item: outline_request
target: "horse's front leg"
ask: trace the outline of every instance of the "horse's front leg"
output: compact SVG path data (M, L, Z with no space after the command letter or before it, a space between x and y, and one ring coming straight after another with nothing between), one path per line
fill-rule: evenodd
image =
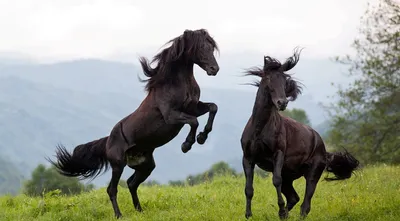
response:
M209 114L209 116L206 124L202 133L201 131L197 136L197 142L200 144L204 144L207 138L208 138L208 134L212 131L213 124L216 114L218 110L218 106L214 103L204 103L200 101L199 101L196 106L195 115L196 116L198 117L203 115L208 112Z
M183 143L182 144L181 148L183 153L185 153L189 151L194 143L195 143L196 134L199 123L198 122L197 117L180 111L175 109L170 108L170 107L166 105L160 107L160 110L167 124L189 124L190 126L190 131L186 138L185 142Z
M255 164L247 159L243 156L242 161L243 169L245 174L245 178L246 182L245 186L246 206L246 210L245 215L246 219L250 218L252 215L251 204L254 193L253 182L254 176L254 172Z
M281 192L282 186L282 172L284 161L284 154L281 150L277 150L274 155L275 155L274 161L273 180L273 185L275 186L277 193L278 202L279 210L279 217L282 219L286 219L288 215L288 211L285 207L285 202L282 196L282 190Z

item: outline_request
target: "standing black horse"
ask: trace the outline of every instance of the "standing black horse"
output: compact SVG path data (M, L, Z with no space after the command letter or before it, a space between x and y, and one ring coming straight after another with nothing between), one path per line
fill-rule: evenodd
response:
M334 173L335 177L328 180L343 180L351 177L353 171L358 168L359 162L347 152L343 153L326 153L325 145L319 134L311 128L287 117L280 115L279 111L285 110L289 100L294 101L301 92L301 87L285 72L293 68L299 60L300 52L296 51L284 64L270 57L264 57L264 69L257 68L251 69L245 74L261 77L261 81L254 84L258 89L252 114L242 134L241 142L243 153L243 166L246 179L245 191L246 199L246 218L252 217L251 202L254 192L253 186L254 168L256 164L264 170L272 172L273 176L273 184L276 188L279 208L279 218L286 218L290 210L301 200L293 187L293 181L304 175L306 182L306 188L304 200L301 206L301 214L304 218L310 211L312 198L318 182L324 170ZM281 193L285 195L287 202L286 207Z
M205 29L195 30L196 31L187 30L181 35L169 41L172 45L162 51L154 57L153 62L159 62L155 68L151 68L146 58L141 57L140 62L144 73L148 78L146 88L148 94L140 105L138 109L117 123L112 130L109 136L84 144L77 146L74 150L72 155L62 146L57 147L56 153L58 162L49 161L58 168L60 173L66 176L75 176L84 178L95 177L101 173L102 169L107 170L110 164L112 171L112 176L107 191L117 218L122 216L117 201L117 188L123 169L127 165L136 171L127 181L134 205L137 211L142 211L137 192L138 186L147 179L156 166L153 157L153 150L167 143L177 135L185 124L190 124L190 131L182 145L182 151L185 153L190 150L196 139L196 132L199 124L196 118L209 112L209 117L203 132L198 133L197 142L203 145L212 129L214 118L217 112L217 105L213 103L204 103L200 101L200 89L194 77L193 68L196 63L211 76L215 76L219 70L219 66L214 56L214 51L218 49L217 44Z

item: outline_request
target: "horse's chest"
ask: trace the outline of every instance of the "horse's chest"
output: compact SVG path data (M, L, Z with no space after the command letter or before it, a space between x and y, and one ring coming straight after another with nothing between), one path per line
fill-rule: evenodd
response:
M195 86L191 87L190 87L185 90L185 103L190 103L195 102L197 103L199 101L200 97L200 88Z

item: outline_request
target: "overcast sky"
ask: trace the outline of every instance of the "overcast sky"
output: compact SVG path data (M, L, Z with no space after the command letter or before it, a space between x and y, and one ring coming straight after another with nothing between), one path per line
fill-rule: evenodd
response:
M307 47L307 52L303 55L308 57L337 55L349 51L349 45L356 35L360 17L366 8L367 0L241 0L195 0L40 0L0 0L0 52L23 53L41 61L59 60L79 58L116 58L143 53L153 54L168 40L181 34L186 29L206 28L219 44L221 49L221 54L242 51L254 51L288 55L295 46Z

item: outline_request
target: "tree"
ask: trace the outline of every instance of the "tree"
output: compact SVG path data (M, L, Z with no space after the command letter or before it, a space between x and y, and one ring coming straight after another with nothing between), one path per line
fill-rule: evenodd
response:
M171 180L173 181L169 181L168 184L168 185L173 186L185 186L185 182L180 180Z
M24 193L31 196L38 196L43 194L43 192L49 192L58 189L64 194L71 195L80 193L84 191L89 191L94 188L94 184L85 185L79 182L78 178L71 177L67 177L59 174L54 166L46 168L43 164L39 164L32 173L32 179L27 181L24 186Z
M214 164L207 170L205 172L194 175L190 175L186 178L186 182L184 181L177 180L173 181L169 181L169 185L174 186L185 186L185 184L189 185L190 186L196 185L210 181L215 177L220 176L235 176L242 175L242 173L237 173L233 168L229 166L229 164L223 161L221 161ZM268 172L265 171L257 167L255 169L255 175L264 178L268 177Z
M149 180L147 181L142 183L143 186L160 186L161 184L156 180Z
M282 112L283 115L291 118L301 123L311 126L311 123L305 111L302 109L301 109L294 108L290 110L286 110Z
M400 4L395 0L380 0L378 5L369 7L361 19L360 37L355 40L352 45L356 52L355 56L347 56L343 58L336 58L337 62L349 65L349 76L356 78L347 88L338 87L339 102L330 106L333 117L332 130L329 135L329 141L337 146L344 146L355 153L364 163L386 162L391 163L400 163L400 89Z
M225 162L221 161L212 165L210 169L202 173L195 175L189 175L186 180L189 185L195 185L206 182L206 181L210 181L216 176L228 175L235 176L237 175L235 170L229 166L229 164Z

